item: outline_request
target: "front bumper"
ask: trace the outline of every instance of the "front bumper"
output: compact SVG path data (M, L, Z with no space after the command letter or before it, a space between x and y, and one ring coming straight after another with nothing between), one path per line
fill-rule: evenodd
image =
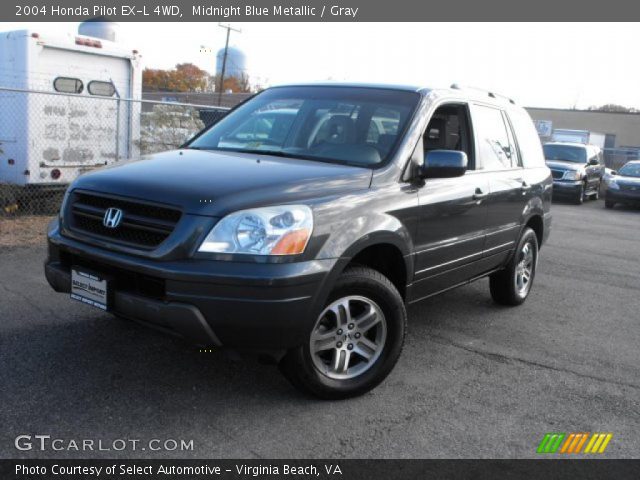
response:
M559 196L573 196L578 195L581 189L582 183L581 181L567 181L553 180L553 194Z
M605 197L607 201L611 201L621 203L625 203L629 204L640 205L640 190L634 190L632 191L628 190L612 189L607 189Z
M58 292L71 292L70 269L73 264L112 277L112 313L140 321L176 334L196 344L224 346L257 350L280 350L295 347L304 342L312 321L317 316L328 294L331 276L340 260L330 259L290 263L252 263L193 259L162 261L107 251L61 235L55 224L49 230L49 254L45 266L45 275L50 285Z

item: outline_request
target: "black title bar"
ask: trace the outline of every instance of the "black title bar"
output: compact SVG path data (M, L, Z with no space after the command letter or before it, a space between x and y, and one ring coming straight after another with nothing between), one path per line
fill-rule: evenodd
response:
M326 480L361 479L366 480L425 479L509 479L542 478L550 480L573 478L583 480L596 479L637 480L640 476L640 460L560 460L554 459L532 460L266 460L119 460L0 460L0 479L5 480L86 480L90 479L109 480L135 480L170 479L174 480L225 479L313 479Z

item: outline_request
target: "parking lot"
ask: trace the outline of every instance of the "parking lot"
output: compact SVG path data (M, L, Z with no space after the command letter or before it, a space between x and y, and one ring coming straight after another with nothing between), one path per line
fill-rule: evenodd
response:
M524 307L502 308L491 303L486 279L410 307L409 333L401 360L387 380L373 392L356 399L330 403L305 396L289 385L275 367L231 359L221 352L203 353L182 342L82 305L50 290L41 271L46 247L0 247L0 457L105 457L189 457L404 458L443 457L535 457L537 446L546 432L613 432L613 439L603 457L636 457L640 446L640 210L618 208L609 212L600 200L580 206L555 203L553 233L542 250L535 287ZM19 434L46 434L63 439L194 439L194 451L18 452L13 441Z

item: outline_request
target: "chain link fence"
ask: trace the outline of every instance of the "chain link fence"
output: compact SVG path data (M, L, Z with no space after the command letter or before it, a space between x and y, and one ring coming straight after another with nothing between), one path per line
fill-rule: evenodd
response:
M603 150L606 167L607 167L613 170L618 170L629 161L640 159L640 148L634 147L622 147L620 148L606 148Z
M90 171L129 159L138 159L146 155L178 148L201 129L214 123L225 115L229 109L209 105L119 98L6 88L0 86L0 216L49 215L57 212L66 187L78 176Z

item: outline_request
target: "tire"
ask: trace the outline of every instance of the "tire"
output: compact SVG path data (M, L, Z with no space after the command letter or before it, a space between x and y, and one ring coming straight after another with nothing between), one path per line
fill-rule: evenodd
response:
M493 300L497 303L502 305L515 306L522 304L528 296L531 290L535 276L538 256L538 242L535 232L530 228L526 227L522 234L513 257L504 269L494 273L490 277L490 290ZM528 280L524 281L527 276Z
M323 311L315 321L304 345L289 351L282 360L279 366L286 378L298 389L324 399L343 399L362 395L375 387L384 380L394 367L402 351L407 327L407 316L403 299L393 284L379 272L365 267L353 267L346 269L338 279ZM346 310L350 312L349 318L345 314ZM365 361L365 355L370 359Z
M615 205L615 202L609 200L605 200L605 208L609 209L613 209Z
M582 205L584 203L586 188L585 183L582 183L581 186L580 190L576 196L574 200L574 203L578 205Z

